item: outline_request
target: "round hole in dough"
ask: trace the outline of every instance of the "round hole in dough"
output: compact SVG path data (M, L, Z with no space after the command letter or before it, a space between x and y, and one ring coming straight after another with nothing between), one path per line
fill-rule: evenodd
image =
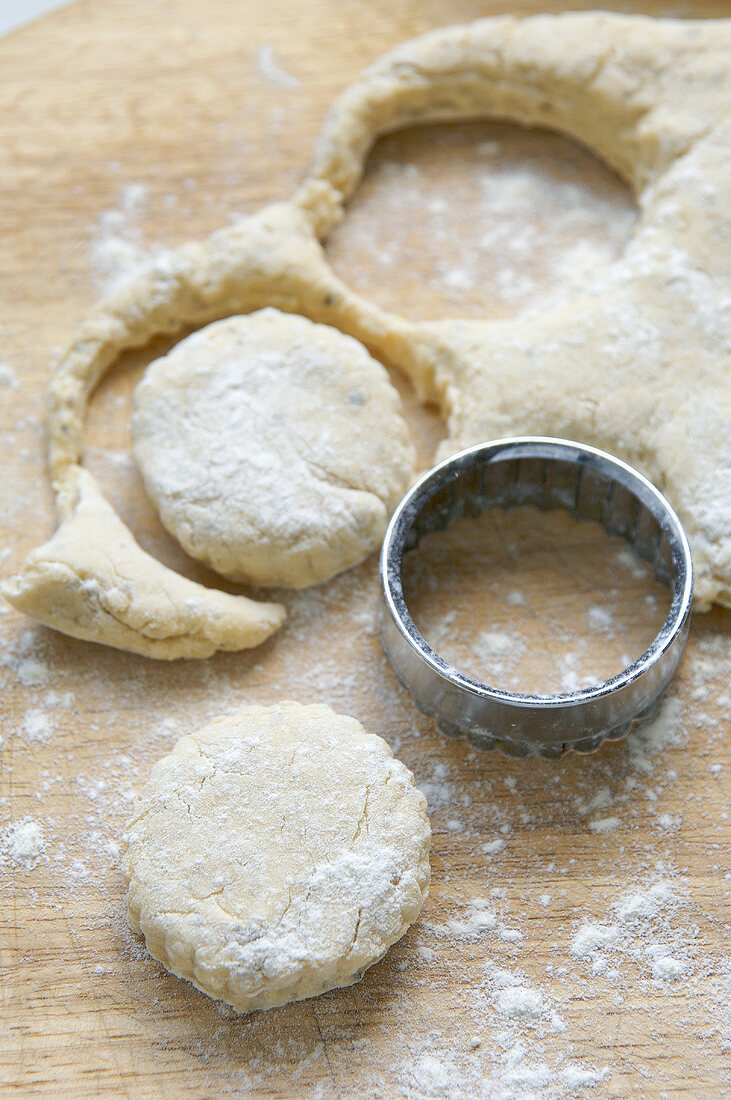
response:
M327 706L289 703L268 707L253 706L217 720L179 742L155 767L139 797L126 836L124 866L130 927L144 934L149 951L169 970L241 1012L272 1007L352 984L398 940L420 913L428 890L430 832L424 796L415 788L412 775L380 737L367 733L355 719L339 716Z
M134 453L148 493L158 508L163 523L189 554L233 581L298 588L321 582L359 562L380 545L389 517L413 478L413 450L398 396L384 368L356 340L328 326L270 308L216 322L180 342L167 355L151 364L136 390L133 423Z

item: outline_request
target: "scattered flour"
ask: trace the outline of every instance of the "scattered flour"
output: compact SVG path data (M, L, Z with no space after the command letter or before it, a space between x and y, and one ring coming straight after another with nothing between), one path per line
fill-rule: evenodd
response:
M547 1062L532 1060L524 1043L516 1042L502 1057L504 1068L495 1084L496 1089L485 1094L492 1100L545 1100L561 1096L576 1095L578 1089L590 1088L600 1082L609 1073L608 1069L597 1071L569 1064L560 1068L551 1068Z
M687 967L683 961L668 954L663 947L653 945L645 949L651 960L652 973L655 978L661 981L674 981L681 977L686 971Z
M45 848L44 832L39 822L31 819L24 820L10 823L0 838L0 856L14 864L29 870L35 867Z
M24 687L33 688L41 688L48 685L50 678L50 671L48 667L40 658L33 656L29 656L22 659L17 666L17 676L20 682Z
M515 645L515 640L505 632L497 632L483 631L478 635L478 639L475 647L476 655L482 658L502 658L512 653Z
M430 1100L437 1097L446 1100L523 1100L557 1100L561 1098L578 1096L583 1090L594 1087L609 1074L608 1068L599 1071L572 1064L553 1066L535 1055L524 1042L516 1042L500 1056L496 1071L485 1075L475 1058L464 1060L465 1064L461 1066L454 1057L424 1053L404 1063L398 1075L404 1091L398 1094L413 1100ZM481 1045L481 1040L475 1038L473 1050Z
M561 692L573 692L590 687L595 686L599 681L596 676L579 672L577 669L580 659L579 653L564 653L559 655L558 664L558 686Z
M440 934L447 934L457 939L469 939L487 932L495 932L501 941L516 945L523 943L524 935L520 929L507 926L499 920L486 898L477 898L472 900L462 919L452 918L443 925L433 926L435 931Z
M518 636L504 631L482 631L478 635L471 649L472 667L468 666L467 671L477 674L479 678L488 682L503 682L507 674L526 650L526 646ZM463 662L458 662L459 667L464 667Z
M648 577L650 570L648 563L639 558L629 545L618 550L616 558L618 563L628 570L637 579Z
M604 1079L610 1072L607 1066L601 1071L588 1070L582 1067L569 1065L561 1071L560 1077L570 1091L574 1092L594 1086Z
M492 988L491 1001L498 1015L507 1021L510 1027L528 1026L531 1032L537 1036L554 1035L565 1031L566 1025L554 1008L551 996L529 982L522 974L507 970L488 962L485 966L487 988Z
M497 838L482 845L482 853L489 855L496 855L503 851L507 844L506 840L502 838Z
M553 989L545 988L533 972L525 978L494 967L486 972L488 990L481 990L481 1008L466 1023L470 1037L476 1029L482 1041L478 1054L464 1043L463 1056L454 1052L454 1035L428 1049L411 1050L405 1017L402 1027L408 1062L392 1064L388 1072L397 1075L407 1095L443 1097L453 1100L567 1097L598 1084L608 1072L598 1067L575 1065L569 1043L558 1056L555 1048L543 1050L542 1040L562 1033L562 1024L553 1007ZM169 692L156 695L154 669L133 685L126 679L112 683L111 707L134 706L127 713L135 731L131 758L115 752L113 765L98 774L78 775L78 790L88 806L86 838L57 861L68 881L86 883L116 859L108 829L128 814L133 789L155 759L189 728L206 720L209 714L189 714L183 700L173 715L169 710ZM582 969L580 984L598 981L614 986L628 980L626 968L619 971L612 965L637 964L642 979L664 997L671 997L694 973L692 953L681 932L670 934L662 923L683 896L680 882L665 878L605 902L613 920L583 924L563 949L565 962L575 959ZM454 757L423 756L424 723L410 713L404 722L390 726L392 743L399 737L423 788L427 785L431 811L441 823L458 813L467 828L471 819L463 783L463 766ZM500 849L530 807L530 773L499 758L477 758L465 766L482 768L485 779L479 812L489 824L487 851ZM500 892L470 900L456 919L437 929L440 947L423 946L423 964L437 971L445 953L475 942L495 954L515 951L508 935L517 930L503 924L495 910ZM289 643L298 654L303 637L316 651L318 623L324 630L345 604L351 608L347 615L357 625L367 603L361 583L348 576L321 590L295 596ZM585 793L575 802L571 795L564 804L583 821L623 800L636 805L643 780L634 766L627 775L636 784L626 790L616 776L597 766L592 778L572 789ZM346 707L365 673L359 650L349 671L339 662L319 665L314 690ZM205 704L216 710L235 709L240 699L240 680L213 663L197 671L210 696ZM403 694L389 681L376 639L358 630L364 650L375 654L373 668L384 722L401 709ZM680 706L669 699L640 751L655 769L658 747L683 734ZM44 643L29 637L7 667L16 675L23 662L36 659L49 675L57 676ZM47 678L30 707L53 719L53 709L74 702ZM282 668L289 671L288 689L297 695L311 691L312 668L293 673L284 653ZM552 893L533 897L537 906L562 905L561 892L545 881ZM257 692L258 655L249 656L249 692ZM560 965L554 973L571 990L572 974ZM631 767L638 754L628 743L624 760ZM658 772L652 786L661 795L664 776ZM502 1030L489 1029L484 1021L493 1018ZM83 674L91 685L96 679L90 670ZM25 857L31 866L43 853ZM432 930L422 921L424 937ZM628 831L633 817L624 814ZM530 950L521 955L529 966ZM0 850L9 862L7 844Z
M614 620L610 611L604 607L596 605L590 608L588 614L590 625L595 629L605 632L612 630L614 626Z
M613 831L620 827L622 823L618 817L614 816L593 819L588 822L589 827L594 833L601 834L605 834Z
M687 902L685 887L668 880L661 880L640 891L636 891L622 895L611 906L617 917L616 923L583 923L573 936L569 950L574 957L590 962L593 974L610 976L617 971L610 971L603 953L608 952L633 958L641 968L649 961L652 978L661 983L676 980L690 973L691 967L688 958L679 957L679 953L687 952L689 945L684 929L674 930L668 922L668 914ZM659 930L666 939L669 935L676 942L673 950L652 940Z
M91 255L92 269L100 289L103 293L111 293L139 270L161 254L161 249L152 249L144 244L137 222L146 212L149 200L149 189L141 183L130 183L123 188L118 207L101 212L92 236Z
M485 899L473 899L463 920L452 919L447 922L446 927L451 934L461 937L470 937L486 931L492 931L498 928L498 919L496 915L489 907L489 902Z
M590 800L586 801L580 799L576 803L576 807L579 812L583 814L587 814L593 811L610 807L615 800L611 790L607 785L603 785L595 792Z
M384 138L344 223L333 234L328 246L337 272L341 270L354 288L388 305L393 292L384 278L379 285L373 273L399 265L399 312L423 317L426 298L431 297L431 310L442 304L462 316L504 316L549 308L596 284L618 255L637 217L628 195L592 161L593 187L585 182L586 173L555 171L562 154L537 153L530 131L483 124L434 128ZM478 136L486 131L500 134L496 140L480 141Z
M23 722L23 738L27 744L44 743L49 740L53 732L53 725L50 717L47 712L39 708L31 708L26 711Z
M443 762L439 762L434 765L430 778L417 778L417 784L427 800L428 810L431 813L447 807L453 803L453 787L449 780L449 766Z
M454 1064L446 1063L429 1054L424 1054L419 1059L404 1067L402 1071L412 1089L417 1089L420 1096L429 1097L448 1097L453 1095L454 1086L459 1087L459 1076L455 1072Z
M670 746L681 744L687 738L687 730L682 722L683 708L679 697L671 695L664 698L657 716L652 722L636 731L628 740L631 762L636 769L645 772L651 772L655 765L654 758Z
M544 998L538 990L522 986L512 986L499 991L495 998L497 1010L505 1016L518 1017L528 1017L537 1018L542 1014L544 1007Z
M623 921L646 920L657 916L663 909L680 904L683 899L672 882L662 881L649 887L646 891L633 893L625 896L619 900L615 907L619 919Z
M5 386L14 389L19 385L14 371L10 365L0 361L0 386Z
M612 926L586 922L579 929L573 937L570 948L570 953L579 958L585 958L617 942L620 934L617 928Z

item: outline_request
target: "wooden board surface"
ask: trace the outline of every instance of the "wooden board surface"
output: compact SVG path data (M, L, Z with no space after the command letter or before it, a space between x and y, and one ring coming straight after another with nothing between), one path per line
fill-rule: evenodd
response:
M256 1097L717 1097L731 1095L728 820L729 613L698 616L673 696L652 734L557 764L480 755L442 738L396 686L374 633L376 576L373 561L319 589L285 598L291 617L282 632L258 651L168 665L74 641L32 624L4 606L0 618L0 1082L10 1096ZM290 193L307 165L314 136L333 96L379 52L430 27L508 10L500 3L357 0L206 0L88 0L0 40L0 203L4 241L0 256L0 563L5 576L54 528L44 453L43 394L50 363L106 285L141 258ZM356 987L250 1018L234 1018L156 964L125 925L117 848L135 790L178 736L218 713L286 697L330 703L387 738L429 795L434 833L432 890L421 921ZM489 123L415 131L380 142L350 213L329 244L334 265L356 288L410 315L508 315L570 285L582 263L605 262L623 246L634 216L630 196L611 173L565 139ZM505 679L551 671L564 683L640 647L648 627L649 581L594 535L548 526L532 552L533 524L515 521L492 536L482 589L453 588L475 611L457 622L456 644L481 643L473 659L491 661ZM129 458L129 396L146 363L166 345L123 359L93 398L86 460L143 545L186 574L213 585L214 576L188 560L161 528ZM425 467L442 432L434 411L421 409L396 376ZM435 631L455 631L445 596L426 607ZM722 0L679 8L682 16L729 14ZM493 929L471 930L486 907L497 915ZM532 227L529 248L516 245L521 217ZM668 13L666 6L625 4L618 9ZM23 860L22 838L39 852Z

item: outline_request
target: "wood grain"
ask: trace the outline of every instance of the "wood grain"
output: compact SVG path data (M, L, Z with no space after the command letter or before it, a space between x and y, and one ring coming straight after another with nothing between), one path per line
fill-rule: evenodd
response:
M56 1097L377 1097L475 1096L718 1097L729 1095L728 689L730 615L719 611L697 618L675 692L675 734L664 749L640 740L555 764L478 755L439 736L395 684L374 634L375 570L373 561L315 591L285 598L292 615L283 632L257 651L165 665L58 636L5 609L0 618L0 852L1 1083L9 1095ZM327 0L297 1L83 0L0 41L0 202L5 243L0 253L0 362L12 368L18 384L0 386L0 554L5 574L54 526L44 455L43 394L50 364L101 291L99 246L113 229L147 250L202 236L232 217L289 194L307 166L313 140L332 97L378 53L429 27L504 11L559 10L549 3L511 5L471 0ZM116 849L134 791L177 737L218 712L286 697L331 703L387 738L430 794L434 835L432 892L421 922L356 987L251 1018L232 1018L156 965L126 927ZM459 206L473 201L480 143L493 142L516 159L535 157L535 172L577 177L620 210L630 202L620 181L564 139L489 123L392 136L377 146L364 185L329 247L339 274L408 315L456 312L461 304L440 282L440 252L421 213L391 204L382 165L412 163L437 194L467 180ZM492 550L491 582L464 627L508 633L515 627L505 588L522 588L539 611L550 598L564 638L583 638L585 659L606 644L587 624L606 547L591 538L564 539L521 576L514 546L531 531L507 528ZM191 577L218 583L166 537L128 459L130 390L162 343L119 362L93 398L86 460L144 546ZM643 581L619 574L612 645L641 637ZM28 818L42 826L46 847L29 870L10 859L9 826ZM422 410L396 375L425 466L442 431L433 410ZM506 300L487 291L501 264L489 256L461 308L502 315ZM500 989L512 979L544 997L538 1016L519 1019L501 1013ZM570 953L574 935L588 922L609 924L620 938L591 960ZM675 895L646 918L621 922L617 905L666 881ZM469 937L458 927L481 897L497 912L499 928ZM296 90L266 80L256 54L263 43L300 83ZM654 948L682 961L683 973L673 982L653 977ZM727 16L726 1L683 5L681 15ZM386 275L368 238L391 241L394 260ZM469 240L471 217L454 209L446 229ZM551 265L528 257L525 271L544 283ZM627 4L616 9L663 13L664 4ZM561 555L571 583L560 582L555 557Z

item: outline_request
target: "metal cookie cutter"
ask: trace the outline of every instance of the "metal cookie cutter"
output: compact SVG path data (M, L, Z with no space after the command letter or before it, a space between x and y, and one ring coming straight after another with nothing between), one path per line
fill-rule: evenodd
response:
M379 619L383 648L402 684L412 693L420 711L435 718L441 730L451 736L466 736L478 749L500 748L511 756L525 757L535 753L553 759L569 748L590 753L605 740L617 740L653 715L658 699L675 673L687 640L692 599L692 563L687 539L676 514L662 494L645 478L623 462L596 448L561 439L522 437L489 442L460 452L424 475L402 500L388 527L381 554L381 599ZM429 532L442 529L461 517L474 517L493 507L508 509L526 503L545 509L561 507L581 518L597 521L611 534L623 536L642 558L653 564L655 577L670 586L673 600L666 621L650 647L623 672L594 687L558 694L529 694L502 690L477 681L448 664L430 647L415 626L405 602L402 587L402 557Z

